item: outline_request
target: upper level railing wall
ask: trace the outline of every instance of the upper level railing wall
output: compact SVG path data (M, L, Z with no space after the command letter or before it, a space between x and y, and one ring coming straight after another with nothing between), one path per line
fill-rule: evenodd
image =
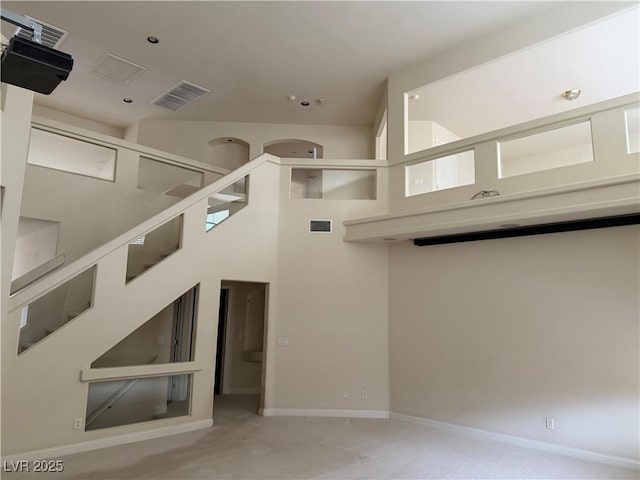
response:
M639 194L640 153L638 145L639 129L639 97L638 93L435 147L409 155L401 162L389 162L389 211L383 214L346 220L346 241L393 241L494 229L580 219L637 213L640 209Z
M435 208L467 201L480 191L495 190L502 196L572 185L638 173L639 169L639 153L633 151L633 142L637 143L637 121L632 119L637 113L639 95L637 93L480 135L434 147L405 156L404 160L390 166L390 212L404 212L424 208ZM436 175L439 161L457 156L457 165L448 167L457 178L460 186L447 185L438 190ZM519 148L518 156L532 164L510 172L504 165L512 148ZM581 126L591 136L587 144L574 133ZM442 163L442 171L447 175L447 165ZM558 132L554 140L551 132ZM463 155L470 156L471 160L465 159ZM422 187L425 193L418 193Z
M43 220L59 225L59 233L52 257L64 255L66 265L70 263L203 187L226 175L228 171L219 167L191 160L49 120L34 117L20 213L21 218ZM41 255L37 250L39 243L31 230L24 229L30 236L28 241L18 242L17 255L31 258ZM49 258L40 258L44 263Z

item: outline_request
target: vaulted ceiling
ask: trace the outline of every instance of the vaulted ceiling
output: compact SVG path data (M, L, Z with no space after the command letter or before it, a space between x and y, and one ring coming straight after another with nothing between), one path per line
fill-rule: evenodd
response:
M20 14L26 14L70 32L58 48L73 55L76 64L71 75L51 96L37 95L36 102L45 106L118 127L125 127L143 119L160 119L345 125L372 125L386 77L390 74L453 48L559 7L562 2L323 2L319 1L299 2L123 1L24 2L3 1L3 7ZM153 105L151 101L182 80L197 84L212 91L176 113ZM144 71L125 85L94 74L95 69L106 59L109 53L145 67ZM3 22L2 34L10 38L15 28ZM158 44L148 43L147 36L158 37ZM286 100L289 95L297 96L293 103ZM326 99L321 106L314 101L319 98ZM307 107L299 105L304 99L311 104ZM123 103L124 98L132 99L132 103Z

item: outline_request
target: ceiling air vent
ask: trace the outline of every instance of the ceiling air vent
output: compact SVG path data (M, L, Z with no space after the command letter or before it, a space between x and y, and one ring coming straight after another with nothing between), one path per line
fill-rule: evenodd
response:
M150 102L153 104L173 111L177 111L197 99L209 93L211 91L187 81L181 81L173 87Z
M314 233L332 233L332 220L309 220L309 232Z
M51 48L57 48L68 34L68 32L30 16L24 14L24 17L37 23L42 25L42 44ZM18 28L15 33L16 36L29 40L32 40L32 32L22 28Z

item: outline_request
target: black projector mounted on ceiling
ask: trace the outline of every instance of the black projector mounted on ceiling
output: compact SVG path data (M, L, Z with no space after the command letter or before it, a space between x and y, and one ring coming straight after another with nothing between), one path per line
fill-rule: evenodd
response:
M40 38L41 26L22 17L2 9L2 19L34 32L32 41L16 36L12 37L2 54L0 62L1 74L1 81L47 95L53 92L60 82L67 79L73 67L73 58L68 54L46 46L39 42Z

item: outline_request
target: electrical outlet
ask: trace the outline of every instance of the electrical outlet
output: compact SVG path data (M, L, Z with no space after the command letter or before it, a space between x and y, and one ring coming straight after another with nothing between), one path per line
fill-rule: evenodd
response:
M76 430L79 430L83 428L83 418L75 418L74 421L74 427L72 427Z
M366 400L367 398L367 392L366 390L362 390L361 394L361 398Z
M281 346L287 346L289 345L289 341L288 337L278 337L277 342L278 345Z
M554 418L548 417L546 419L546 428L550 430L555 430L555 423Z
M343 391L342 393L342 397L345 399L346 399L350 396L349 395L348 391Z

